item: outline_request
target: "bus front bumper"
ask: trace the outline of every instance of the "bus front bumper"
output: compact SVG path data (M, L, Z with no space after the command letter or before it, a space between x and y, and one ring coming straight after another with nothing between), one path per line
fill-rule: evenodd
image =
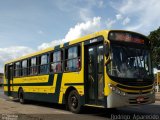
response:
M107 108L114 108L121 107L125 106L138 105L150 104L155 102L155 95L154 93L150 94L152 93L144 94L140 94L142 95L137 94L135 95L131 94L127 94L124 96L120 95L116 93L112 92L108 97L107 95ZM143 100L139 101L138 102L138 98L143 98Z

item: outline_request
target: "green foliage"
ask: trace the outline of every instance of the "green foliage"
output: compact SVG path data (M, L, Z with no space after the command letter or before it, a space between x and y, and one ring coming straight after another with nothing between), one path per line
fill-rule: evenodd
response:
M157 30L151 31L148 37L151 41L151 45L152 55L153 67L157 67L156 68L160 65L160 26Z

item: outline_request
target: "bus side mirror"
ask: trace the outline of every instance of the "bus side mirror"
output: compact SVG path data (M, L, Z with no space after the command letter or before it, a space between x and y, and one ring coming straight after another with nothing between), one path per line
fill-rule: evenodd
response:
M109 55L109 45L110 44L106 43L104 45L104 53L107 58Z

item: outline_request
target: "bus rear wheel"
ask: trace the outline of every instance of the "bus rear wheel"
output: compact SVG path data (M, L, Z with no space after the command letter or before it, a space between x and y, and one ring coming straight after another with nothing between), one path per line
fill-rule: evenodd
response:
M18 97L19 95L19 100L21 104L24 104L25 102L23 89L20 89L19 93Z
M67 102L69 110L74 113L80 113L81 111L80 97L77 91L76 90L72 90L69 94L68 99L68 104Z

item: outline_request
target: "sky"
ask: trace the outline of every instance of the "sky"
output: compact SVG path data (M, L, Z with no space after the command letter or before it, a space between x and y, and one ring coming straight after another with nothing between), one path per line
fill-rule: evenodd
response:
M77 38L100 30L107 29L119 29L135 31L147 35L152 31L156 29L160 26L160 15L159 11L160 1L158 0L0 0L0 72L4 72L3 71L4 62L33 52L39 50L61 43L72 40Z

